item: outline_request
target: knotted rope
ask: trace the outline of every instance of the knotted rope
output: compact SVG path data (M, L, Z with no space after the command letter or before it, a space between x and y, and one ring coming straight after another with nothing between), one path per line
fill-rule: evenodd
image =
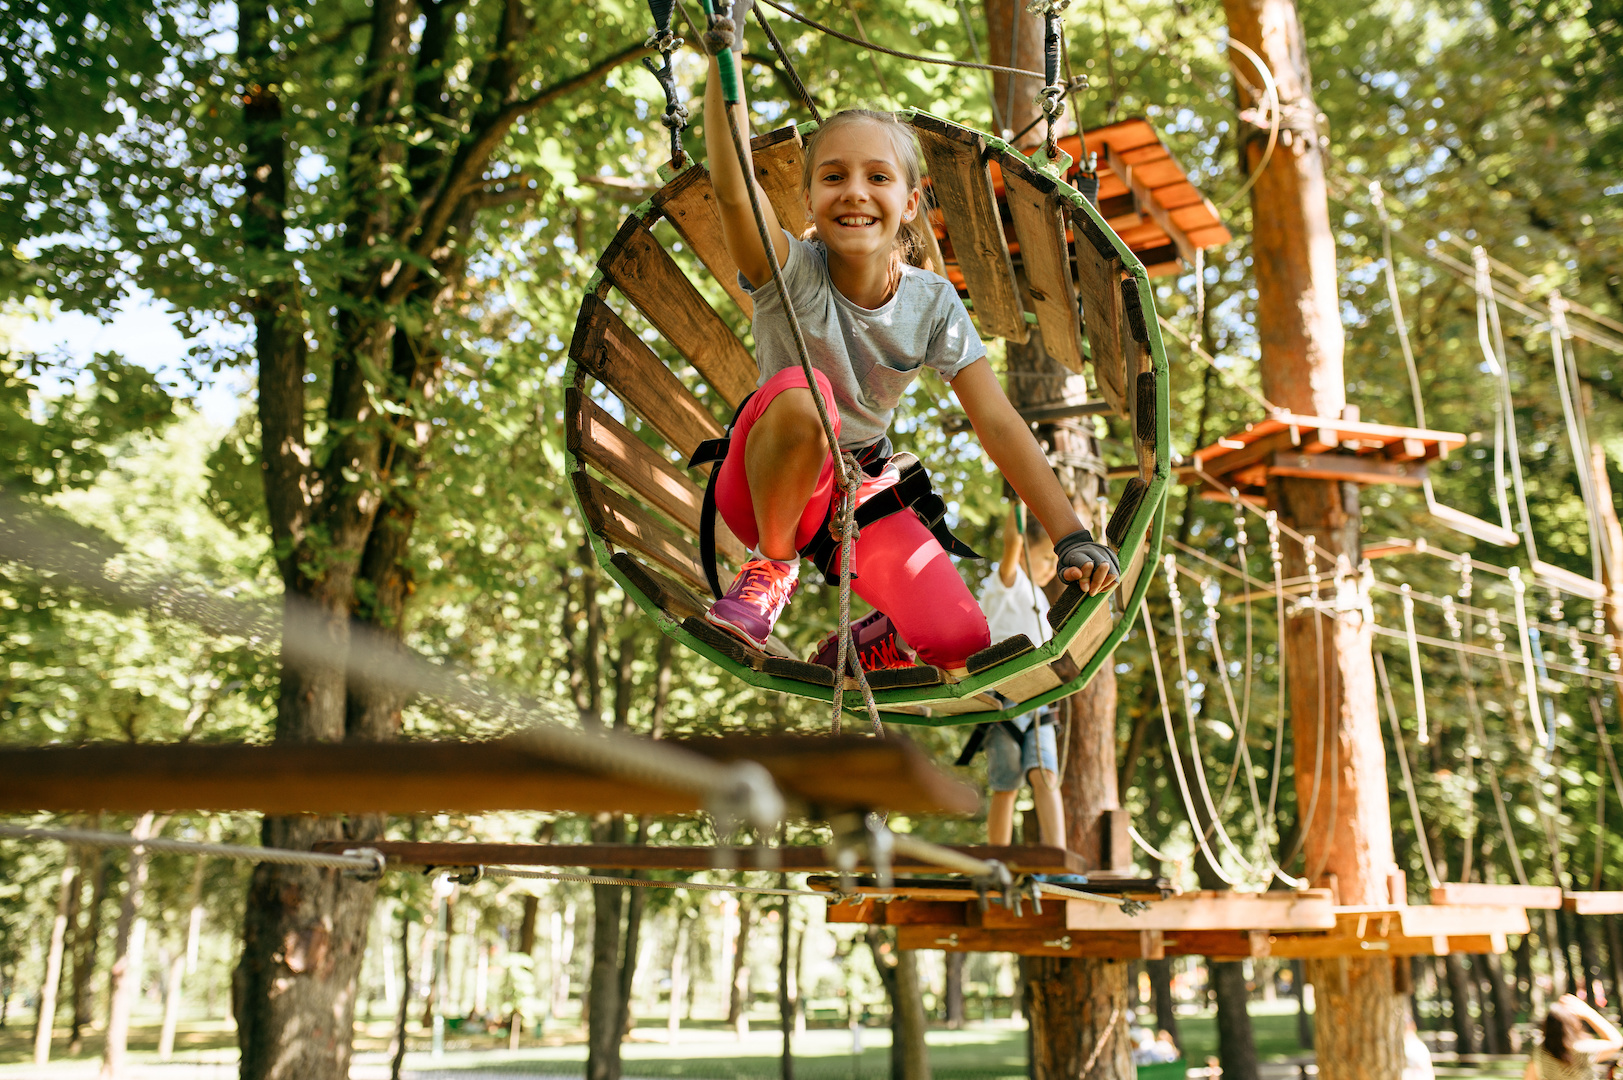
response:
M703 38L706 49L717 58L729 131L775 291L787 316L801 368L813 398L838 479L839 494L829 523L840 522L837 537L841 542L840 588L837 662L832 696L831 725L833 734L840 734L847 664L852 671L876 735L884 734L877 706L851 639L850 588L857 530L855 522L856 502L862 474L853 456L841 452L827 404L819 384L801 326L784 282L776 251L760 203L760 194L753 177L748 149L742 135L735 106L741 101L735 60L731 51L736 28L729 3L726 16L718 14L713 0L703 0L710 25Z

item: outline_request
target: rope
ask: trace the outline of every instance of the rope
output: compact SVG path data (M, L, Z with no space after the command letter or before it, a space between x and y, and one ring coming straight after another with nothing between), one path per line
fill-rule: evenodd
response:
M111 848L117 847L183 854L198 857L215 857L264 863L301 866L352 871L362 875L375 876L384 870L384 856L372 849L358 846L353 854L332 854L293 850L189 841L164 838L142 838L126 834L76 829L39 828L0 824L0 838L54 841L86 847Z
M1430 741L1428 718L1424 694L1424 686L1421 662L1415 628L1414 605L1411 588L1406 582L1400 586L1402 607L1415 703L1418 732L1416 737L1421 745L1427 745Z
M1217 878L1231 887L1240 883L1226 873L1210 848L1205 835L1198 825L1199 818L1183 767L1173 723L1153 625L1147 605L1143 605L1140 612L1146 633L1153 672L1155 676L1167 745L1171 753L1173 767L1187 816L1198 847Z
M1194 355L1218 373L1224 382L1246 394L1270 414L1278 413L1286 411L1270 401L1258 391L1240 382L1212 356L1182 332L1163 315L1157 313L1157 318L1161 327L1168 332Z
M792 304L760 202L760 193L752 175L749 153L740 127L736 100L725 100L727 96L738 98L739 94L723 95L729 131L775 291L786 314L803 373L815 404L824 435L837 470L840 494L835 514L840 523L841 552L837 662L831 704L831 733L840 734L847 665L855 678L875 734L884 735L877 705L851 638L850 611L850 580L853 573L854 546L858 531L855 524L856 500L861 474L853 456L841 452L827 404L816 380L814 368L800 322ZM705 11L711 17L711 34L717 33L722 24L710 0L704 0ZM724 69L733 62L729 43L716 60Z
M767 36L769 43L782 64L793 87L807 109L813 121L820 125L824 121L819 107L802 80L796 67L763 14L761 5L753 5L752 8L758 24Z
M1549 299L1551 350L1557 385L1579 490L1585 506L1592 563L1592 578L1598 582L1606 579L1610 561L1598 527L1597 498L1590 469L1591 456L1588 433L1576 404L1572 386L1578 383L1575 366L1569 367L1573 359L1563 340L1571 337L1565 316L1566 302L1557 292Z
M1283 111L1276 81L1269 66L1253 49L1231 37L1227 45L1246 57L1257 70L1264 84L1264 97L1269 117L1269 130L1268 141L1263 154L1243 185L1220 205L1220 209L1226 210L1239 200L1253 187L1269 164L1277 146L1283 118ZM1236 69L1236 80L1240 78Z
M1375 649L1374 659L1387 711L1395 748L1398 752L1403 785L1410 809L1418 843L1430 885L1435 888L1442 883L1433 858L1421 816L1405 745L1392 694L1383 654Z
M1091 1071L1114 1033L1117 1021L1122 1010L1119 1002L1113 1005L1112 1012L1103 1032L1078 1075L1084 1078Z
M901 51L848 35L798 13L774 0L759 0L794 20L835 38L864 49L919 63L1003 73L1040 79L1044 77L1042 73L1018 68L909 53Z

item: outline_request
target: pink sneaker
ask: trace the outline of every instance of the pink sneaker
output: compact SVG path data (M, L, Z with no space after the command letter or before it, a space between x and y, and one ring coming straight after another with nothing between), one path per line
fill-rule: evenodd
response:
M914 653L900 644L892 622L883 612L876 611L852 624L852 642L863 670L867 672L916 667L917 659ZM811 658L811 663L834 669L838 659L838 636L836 632L823 638Z
M724 595L714 603L705 616L708 622L729 632L759 649L764 649L778 619L798 585L798 579L793 579L772 559L747 561Z

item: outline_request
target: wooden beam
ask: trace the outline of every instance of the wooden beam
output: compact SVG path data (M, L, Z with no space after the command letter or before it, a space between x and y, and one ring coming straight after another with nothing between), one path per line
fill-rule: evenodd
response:
M1278 453L1268 467L1268 474L1350 482L1361 484L1394 484L1417 487L1423 485L1427 470L1424 464L1392 462L1377 458L1327 453Z
M739 284L737 267L725 245L719 211L709 173L704 166L694 162L653 195L653 205L671 224L683 241L739 306L745 317L753 314L752 300Z
M1117 930L1140 929L1179 930L1328 929L1335 926L1335 915L1328 890L1304 890L1300 892L1236 893L1194 893L1149 903L1144 911L1130 916L1116 906L1096 902L1072 900L1065 902L1066 930Z
M1576 914L1603 915L1623 914L1623 892L1580 892L1565 892L1563 906L1565 910Z
M1168 955L1195 955L1218 959L1233 959L1262 958L1270 955L1270 933L1266 930L1234 930L1230 931L1163 931L1163 944Z
M1350 936L1301 934L1274 934L1270 940L1270 955L1276 959L1324 959L1364 957L1390 957L1501 954L1507 950L1505 935L1461 935L1418 938L1395 934L1384 937L1359 938Z
M507 810L679 814L704 810L702 798L692 792L630 782L552 758L521 736L483 742L425 742L243 745L237 744L129 744L0 749L0 812L126 812L147 810L252 811L275 814L490 812ZM785 795L802 809L825 813L844 807L915 813L971 813L979 806L978 792L940 772L915 745L900 739L875 740L865 736L733 736L669 741L669 745L718 760L754 760L767 768Z
M1421 937L1504 934L1524 934L1530 931L1526 912L1522 907L1479 904L1456 904L1452 905L1407 905L1400 910L1399 917L1404 936Z
M901 926L898 931L898 947L903 950L939 950L951 952L1001 952L1019 955L1126 960L1161 959L1165 955L1159 931L1107 933L1073 933L1062 931L1020 930L993 930L944 926Z
M1563 893L1559 886L1528 886L1508 884L1449 882L1431 888L1431 900L1434 905L1487 905L1533 909L1558 909L1562 907Z

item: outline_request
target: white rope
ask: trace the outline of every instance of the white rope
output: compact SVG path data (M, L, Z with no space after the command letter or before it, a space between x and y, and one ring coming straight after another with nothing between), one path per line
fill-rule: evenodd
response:
M1375 665L1387 711L1395 748L1399 755L1401 775L1418 843L1430 886L1437 887L1441 882L1426 835L1408 759L1407 752L1392 694L1383 654L1377 649L1374 653Z
M484 866L477 869L482 877L501 879L540 880L597 885L654 888L678 890L743 893L763 895L825 897L829 894L816 891L681 881L587 875L500 867Z
M383 870L383 855L358 843L355 854L337 854L201 842L164 838L141 838L126 834L62 828L40 828L0 824L0 837L51 841L96 848L120 847L181 854L197 857L215 857L255 862L356 871L365 874L376 874Z

